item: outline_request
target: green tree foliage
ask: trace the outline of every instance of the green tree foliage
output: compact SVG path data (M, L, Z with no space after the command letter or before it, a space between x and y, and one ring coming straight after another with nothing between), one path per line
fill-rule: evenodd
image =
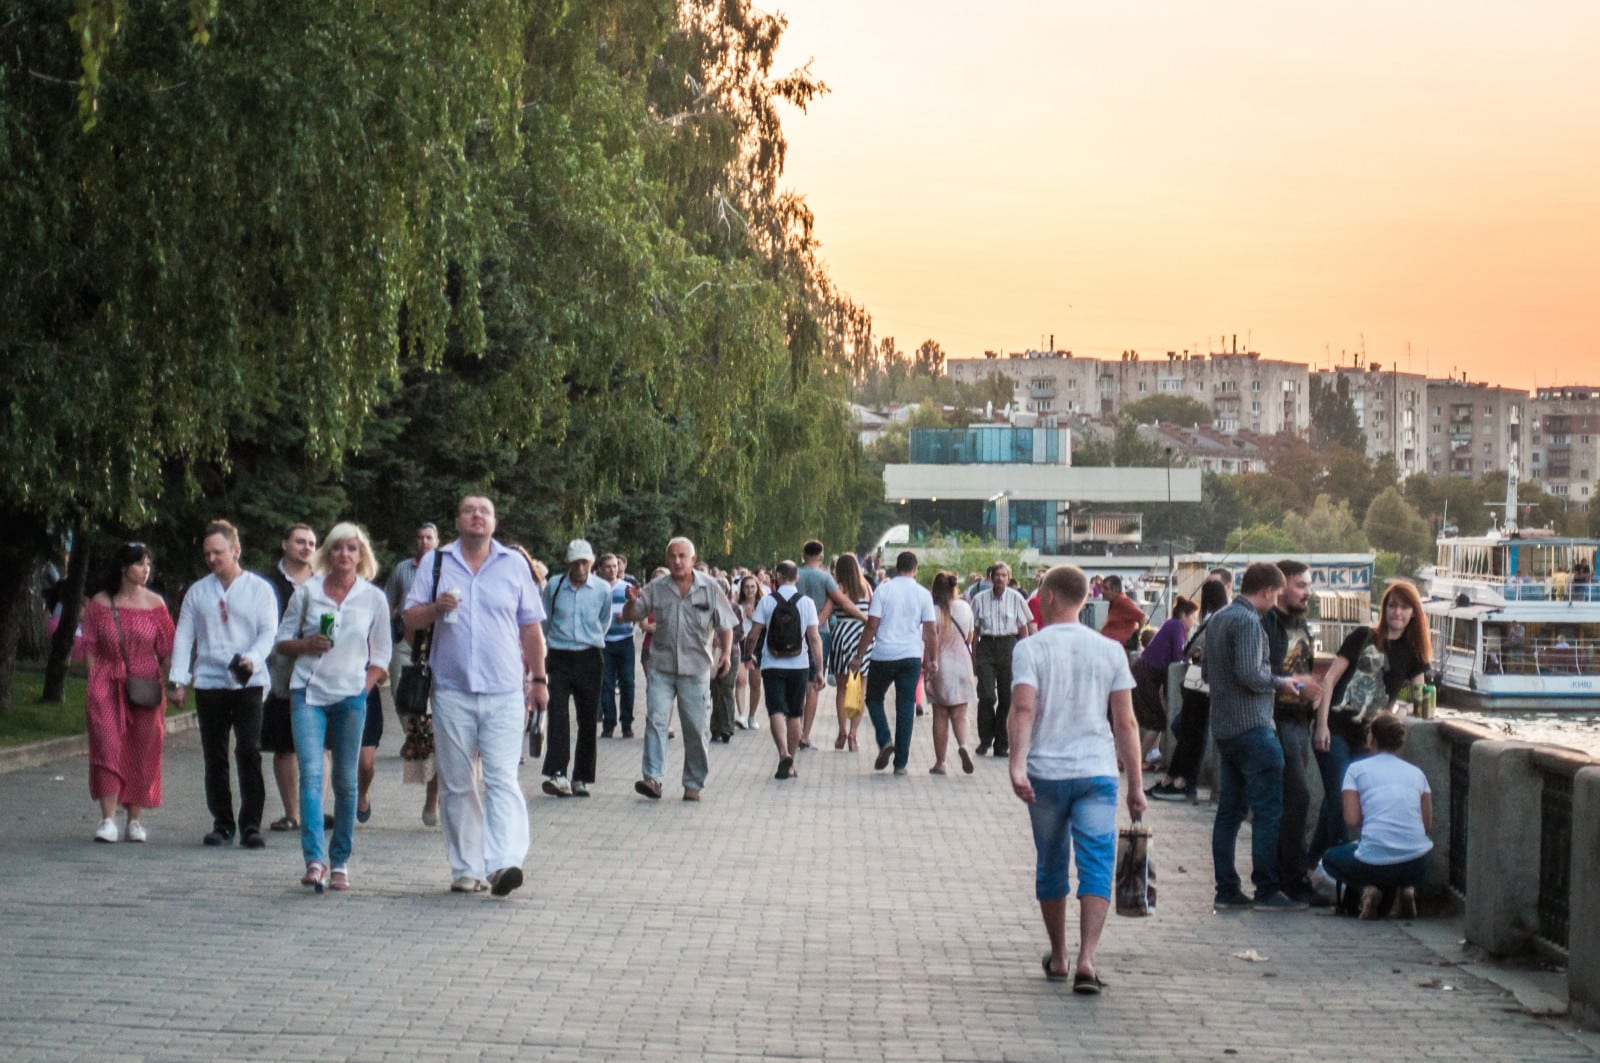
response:
M0 573L0 620L51 525L149 530L169 564L195 571L194 527L212 514L236 518L257 564L273 554L282 523L355 514L391 548L403 548L418 520L448 518L462 489L485 488L498 498L504 532L543 552L584 531L645 561L675 531L694 535L705 553L782 550L812 533L847 542L869 489L844 404L847 385L872 348L870 316L833 288L816 256L809 209L782 185L782 106L804 109L826 88L807 72L772 69L784 22L741 0L543 5L510 0L423 5L151 1L145 4L19 0L0 24L0 161L13 179L0 186L7 366L0 424L0 512L9 517L11 558ZM0 621L0 666L12 643Z
M1213 413L1207 405L1187 396L1159 394L1144 398L1123 407L1122 416L1140 424L1148 424L1159 422L1188 426L1213 424Z
M1367 539L1348 502L1342 499L1336 501L1327 494L1319 494L1308 513L1295 512L1287 514L1283 521L1284 530L1298 543L1302 551L1341 553L1366 551L1370 549Z
M1367 509L1362 527L1375 549L1397 555L1404 571L1411 573L1431 555L1434 537L1426 521L1412 504L1408 502L1396 487L1388 487L1374 498Z
M1257 523L1228 532L1224 545L1225 551L1230 554L1264 553L1289 555L1300 552L1303 548L1298 540L1282 526L1268 523Z
M1349 382L1345 375L1339 374L1334 383L1327 383L1318 374L1312 374L1308 398L1312 444L1319 449L1336 444L1363 456L1366 450L1366 438L1361 429L1350 393Z
M1164 467L1167 458L1162 447L1151 438L1140 432L1138 422L1125 416L1117 419L1109 438L1100 436L1075 444L1072 459L1074 465L1086 467Z

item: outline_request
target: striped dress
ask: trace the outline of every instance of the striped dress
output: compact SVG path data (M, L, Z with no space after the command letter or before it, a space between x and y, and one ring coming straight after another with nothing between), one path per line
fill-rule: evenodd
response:
M836 615L832 617L832 639L827 665L829 674L837 678L846 674L851 660L860 644L865 623L848 616ZM870 605L870 597L854 602L858 609L865 615ZM861 670L864 676L868 671L870 664L870 649L863 661Z

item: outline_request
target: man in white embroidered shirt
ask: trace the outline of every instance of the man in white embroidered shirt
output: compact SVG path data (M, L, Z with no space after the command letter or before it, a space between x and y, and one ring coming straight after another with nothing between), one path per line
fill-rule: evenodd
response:
M260 752L263 701L270 679L266 661L272 650L278 624L276 595L268 581L241 568L239 532L227 521L217 520L207 525L202 546L210 574L190 587L181 606L168 682L173 704L182 705L191 682L196 688L196 713L200 728L207 802L214 828L202 839L207 847L230 844L237 829L241 846L254 849L266 847L260 828L265 798ZM239 773L240 805L235 819L228 759L230 731L234 741L234 759Z

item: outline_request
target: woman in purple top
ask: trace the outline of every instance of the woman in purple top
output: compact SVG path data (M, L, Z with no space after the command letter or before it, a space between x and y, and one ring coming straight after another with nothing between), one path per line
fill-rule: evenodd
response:
M1176 743L1168 759L1166 778L1147 793L1159 800L1177 801L1197 799L1196 777L1204 754L1210 713L1209 692L1186 685L1181 695L1182 703L1175 731ZM1186 645L1180 649L1179 658L1190 664L1198 664L1204 654L1204 629L1211 616L1228 605L1230 590L1220 582L1209 578L1202 586L1198 612L1199 628L1186 637Z

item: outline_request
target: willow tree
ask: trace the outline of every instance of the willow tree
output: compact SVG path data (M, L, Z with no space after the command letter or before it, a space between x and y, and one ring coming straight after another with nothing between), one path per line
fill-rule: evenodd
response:
M0 512L10 533L0 548L0 710L10 705L15 643L14 607L45 529L53 525L141 524L161 502L164 483L203 460L225 460L230 433L243 419L294 412L311 453L333 459L358 442L362 423L403 356L434 363L450 337L469 349L484 345L477 272L492 235L479 194L486 175L516 159L523 4L511 0L327 3L316 0L146 0L140 3L15 0L0 32L0 225L8 246L0 262L0 353L8 370L0 380Z

